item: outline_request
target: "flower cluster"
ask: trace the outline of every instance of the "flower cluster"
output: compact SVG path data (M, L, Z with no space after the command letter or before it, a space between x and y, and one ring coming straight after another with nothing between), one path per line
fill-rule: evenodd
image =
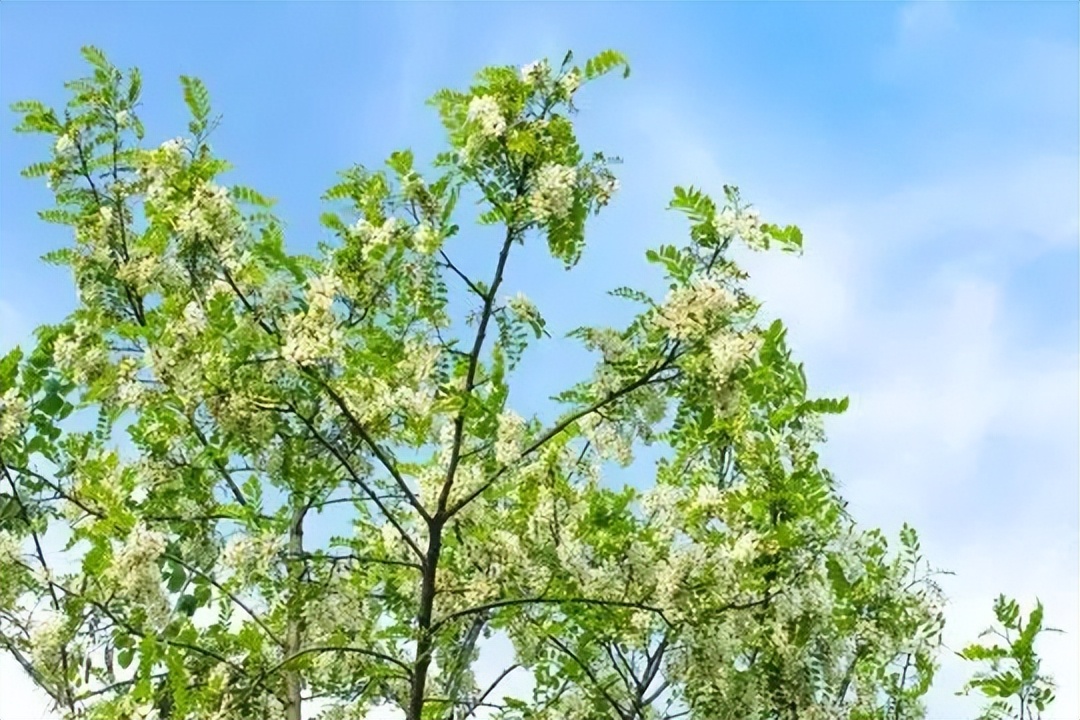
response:
M234 535L225 546L221 556L221 562L224 567L234 572L241 582L246 582L254 577L268 575L281 548L281 538L273 534L266 533L258 535Z
M157 150L146 153L139 169L139 174L145 185L146 200L155 206L163 204L168 198L170 177L183 165L183 151L188 147L187 142L184 138L178 137L163 143Z
M536 85L541 83L548 76L550 69L546 60L538 60L529 63L521 67L521 77L522 81L531 85Z
M18 538L13 534L6 530L0 532L0 566L12 565L18 562L21 554L21 544Z
M608 176L601 179L597 184L595 189L597 202L600 206L606 206L610 201L613 196L619 189L620 185L618 180L612 176Z
M499 414L496 436L495 453L496 461L504 465L509 465L520 457L525 430L525 420L512 411L505 411Z
M633 459L633 452L632 439L627 432L613 423L605 420L594 414L590 414L579 422L583 434L590 443L599 457L617 462L620 466L625 467L629 466Z
M141 523L130 532L123 546L113 559L112 573L120 594L135 606L144 609L150 622L159 627L168 615L167 601L162 590L162 575L157 561L165 551L167 540L164 534L151 530Z
M709 339L708 348L713 372L716 378L721 381L726 380L739 366L756 353L760 345L760 337L751 333L738 333L721 332Z
M62 653L67 641L67 622L63 615L55 612L48 612L34 624L30 631L30 637L31 653L36 666L45 669L56 668L61 664Z
M354 224L353 229L354 234L361 243L361 251L365 259L369 257L375 249L385 247L393 242L400 228L400 223L397 218L389 217L381 225L375 226L365 218L361 218Z
M196 187L190 200L182 207L174 221L174 226L177 232L182 238L190 240L198 238L219 240L229 236L230 223L234 220L234 209L227 188L210 183L205 183Z
M470 101L467 112L468 121L474 123L483 137L488 138L500 137L505 133L507 126L506 120L503 116L497 101L494 97L487 95L475 97Z
M574 167L550 163L541 167L536 173L533 180L533 187L528 197L529 207L534 217L541 223L549 223L559 221L568 215L573 206L577 173Z
M325 359L335 360L340 352L343 334L332 311L332 305L340 289L340 283L332 273L310 279L306 295L307 309L302 313L293 314L287 318L284 330L285 341L282 348L283 357L292 362L302 365Z
M62 134L57 140L55 144L55 152L59 155L65 155L71 152L75 149L76 145L74 140L70 134Z
M140 361L133 357L128 356L121 359L117 367L118 377L117 397L122 405L137 405L145 393L146 387L139 377L142 366Z
M109 356L99 336L86 322L76 321L72 332L60 335L54 343L54 359L60 369L70 374L76 382L85 383L98 372Z
M696 278L690 285L677 288L669 293L664 303L657 311L654 322L673 339L682 340L701 337L706 334L719 317L734 310L738 304L736 296L713 277L706 276Z
M572 96L581 85L581 77L579 73L575 68L568 71L559 82L560 87L567 96Z
M413 243L416 251L424 255L432 255L439 249L442 239L440 233L435 227L428 223L421 223L415 229L413 235Z
M738 236L750 247L754 249L764 249L766 245L766 237L762 230L758 211L754 209L748 209L738 212L729 207L723 209L716 217L714 222L718 232L722 237L727 238Z
M9 388L0 398L0 442L21 432L28 419L28 409L26 403L15 388Z
M541 316L537 307L524 293L519 292L515 296L507 298L507 306L514 315L519 319L525 322L532 323L537 323L541 322Z

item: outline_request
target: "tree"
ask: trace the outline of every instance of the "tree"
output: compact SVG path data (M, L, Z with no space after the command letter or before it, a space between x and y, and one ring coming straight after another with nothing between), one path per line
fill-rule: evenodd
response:
M1054 684L1051 677L1040 672L1041 662L1033 648L1040 632L1061 632L1056 629L1043 627L1044 609L1038 600L1025 625L1018 602L1001 595L994 602L993 609L1001 630L991 627L981 633L980 637L991 635L1005 641L1006 646L973 643L957 654L963 659L989 664L989 669L978 671L959 694L968 694L975 689L990 700L979 720L1000 720L1004 718L1017 718L1021 720L1036 720L1054 699Z
M214 182L228 167L207 144L216 121L203 83L181 77L190 135L143 149L138 70L122 73L97 49L85 48L92 75L68 84L72 97L62 114L34 100L15 104L24 130L54 137L53 154L24 173L47 178L57 201L41 218L73 227L75 243L45 258L72 268L80 305L64 323L38 329L32 352L14 350L0 362L0 578L0 643L69 718L361 718L378 706L411 720L492 717L515 719L915 718L933 676L944 602L912 528L904 526L894 553L880 531L859 531L817 455L824 415L844 411L847 400L809 398L803 367L792 359L781 322L762 323L732 248L801 250L799 228L765 223L731 186L719 203L695 188L676 188L671 206L689 218L689 240L648 252L671 286L664 299L627 287L611 291L640 309L625 328L579 328L570 334L598 356L594 373L553 398L563 410L551 421L508 405L517 362L549 333L542 311L521 294L507 298L506 269L523 243L546 242L553 260L572 269L584 251L586 219L609 203L618 186L608 157L579 148L571 121L581 86L628 65L610 50L585 62L486 68L467 91L441 91L432 100L448 133L448 147L422 175L409 151L392 153L385 172L352 166L328 192L322 222L333 237L313 256L291 253L268 200L253 189ZM500 229L486 276L468 272L454 257L471 238L455 221L463 198L480 203L479 224ZM482 683L478 673L484 640L495 634L511 641L515 654ZM609 479L612 465L632 466L644 480L621 488ZM662 453L654 467L634 457L647 444ZM531 690L503 692L512 674L527 678Z

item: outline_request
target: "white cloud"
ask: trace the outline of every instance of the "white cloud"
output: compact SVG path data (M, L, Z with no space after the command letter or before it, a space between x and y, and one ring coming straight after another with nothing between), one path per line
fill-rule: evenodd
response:
M1080 394L1077 345L1053 346L1022 337L1033 312L1063 312L1063 308L1022 307L1006 286L1031 260L1050 253L1074 263L1078 231L1075 159L1061 154L1009 155L1005 147L993 157L953 165L926 182L891 188L857 206L836 201L840 188L830 188L831 195L761 203L764 217L800 223L807 240L804 258L769 255L750 258L746 264L769 314L783 317L813 385L820 393L851 395L850 413L832 422L826 461L836 472L859 520L894 532L905 519L920 529L926 554L936 566L958 573L943 583L950 598L946 643L961 647L992 621L991 603L1000 591L1018 598L1029 608L1037 594L1047 607L1048 622L1068 632L1040 642L1045 667L1059 682L1058 699L1049 718L1072 718L1078 715L1077 536L1077 399ZM648 176L693 183L717 193L724 182L769 185L768 176L739 178L720 165L712 142L678 114L676 106L643 111L651 160ZM979 699L953 697L973 669L947 652L929 701L930 719L974 716ZM762 153L773 140L763 133L752 141Z

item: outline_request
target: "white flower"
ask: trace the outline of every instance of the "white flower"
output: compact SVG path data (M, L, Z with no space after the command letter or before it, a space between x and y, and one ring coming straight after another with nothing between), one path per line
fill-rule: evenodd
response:
M146 388L139 378L139 373L141 369L141 363L133 357L124 357L118 365L118 381L117 396L122 405L137 405L144 395Z
M738 563L744 563L752 559L754 553L757 548L758 539L755 533L749 531L736 539L731 551L731 556L732 560Z
M187 142L185 138L181 137L177 137L163 143L159 149L167 154L176 158L179 158L182 152L187 146Z
M535 218L543 223L559 220L566 216L573 207L575 185L577 178L577 170L573 167L549 163L539 169L534 178L533 187L528 199L530 208Z
M573 94L580 86L581 82L581 77L576 69L571 69L560 81L560 85L564 91L568 96Z
M66 154L75 148L75 143L71 136L65 133L58 138L55 144L55 150L57 154L62 155Z
M114 560L114 568L118 573L122 577L131 572L137 571L140 567L156 561L164 551L167 543L167 537L162 533L150 530L145 524L140 523L132 529L122 549L116 556Z
M329 311L337 295L340 291L340 282L331 271L324 274L313 277L308 282L307 297L309 308L315 308L321 312Z
M183 314L183 328L184 332L194 334L202 331L206 327L207 321L205 314L200 304L196 301L192 300L184 307ZM226 285L226 291L230 293L232 292L231 288Z
M322 359L335 360L340 353L343 333L332 310L332 305L341 288L340 280L328 270L324 275L314 277L309 280L306 296L308 307L305 312L294 314L286 319L284 330L285 341L281 352L285 358L299 364L306 364Z
M534 84L542 80L546 74L547 66L546 61L540 60L536 60L521 67L521 77L523 82Z
M115 114L114 118L117 125L121 127L126 127L130 119L130 113L126 110L120 110Z
M19 394L15 388L9 388L0 398L0 442L21 432L28 419L28 408L26 402Z
M738 212L727 206L716 217L714 223L719 234L724 238L730 238L738 235L751 249L763 249L765 245L765 237L760 228L760 219L757 209L749 209Z
M66 643L66 621L63 615L53 612L48 612L30 631L31 654L34 662L42 667L56 667L60 662L62 650Z
M369 256L372 250L378 247L386 246L392 242L399 228L400 224L397 218L392 217L386 219L381 226L376 227L364 218L360 218L353 226L353 232L362 243L361 250L365 259Z
M226 546L221 556L221 562L224 567L233 571L243 580L247 580L253 575L264 575L268 574L281 547L281 540L276 536L267 533L256 536L244 535L236 535L232 537Z
M699 508L707 511L713 510L723 503L724 497L724 492L715 485L705 484L698 487L694 503Z
M498 104L494 96L477 96L471 100L468 107L467 115L468 121L476 123L481 135L488 138L500 137L506 130L507 124L505 119L502 115Z
M729 312L737 306L737 299L734 294L711 277L698 277L688 286L678 288L670 292L664 303L658 310L655 320L656 324L665 330L674 339L687 339L703 335L717 316Z
M237 221L235 210L229 198L229 194L226 188L210 183L205 183L196 187L189 202L183 206L174 221L175 230L184 239L215 237L230 237Z
M14 564L19 561L21 554L21 543L17 537L8 531L0 531L0 567ZM4 570L5 574L10 571Z
M525 422L520 416L511 411L505 411L499 415L496 435L495 454L497 462L503 465L507 465L520 458L522 442L524 438Z
M535 322L539 320L541 316L537 308L533 302L526 297L523 293L519 292L516 296L507 298L507 304L512 313L520 319L527 322L531 321Z
M427 223L422 223L414 230L413 240L416 250L422 254L427 255L434 254L439 248L441 241L440 233L431 225Z
M627 433L614 424L602 419L596 414L585 416L579 423L583 434L589 441L596 452L601 458L613 460L625 467L629 466L633 460L632 447L632 437Z
M607 177L597 184L596 191L596 197L599 205L604 206L608 204L615 193L619 190L620 186L619 181L613 177Z
M718 379L725 380L743 363L752 357L758 347L758 341L756 337L751 335L740 335L729 333L722 333L713 337L709 342L709 350L713 372Z

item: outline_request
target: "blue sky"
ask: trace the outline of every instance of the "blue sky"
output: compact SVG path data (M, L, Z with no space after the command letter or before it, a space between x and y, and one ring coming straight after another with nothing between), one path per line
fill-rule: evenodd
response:
M594 223L582 267L568 275L531 248L509 277L508 291L522 290L537 301L556 329L618 320L626 309L592 299L617 284L658 289L656 274L642 261L644 248L681 239L682 223L664 209L674 184L695 184L717 193L723 183L736 183L767 219L802 226L808 248L803 258L763 256L747 260L767 312L784 317L815 389L852 398L850 414L832 422L826 456L862 521L894 532L905 519L921 530L929 557L958 574L944 584L953 601L945 640L955 647L989 624L991 598L1001 591L1048 604L1048 622L1069 632L1043 642L1046 665L1062 686L1052 719L1079 715L1078 522L1080 183L1080 12L1076 3L688 3L682 4L26 3L0 5L0 107L28 96L61 105L63 82L83 72L78 46L95 43L119 65L142 68L148 141L157 143L183 132L185 119L177 75L203 77L224 123L214 136L215 149L237 167L226 180L253 186L278 199L292 248L306 251L320 238L318 197L337 171L356 161L377 166L390 151L406 146L428 159L442 142L437 118L423 102L441 86L463 86L480 66L616 48L630 56L631 79L608 79L583 91L579 128L583 146L622 156L622 193ZM43 183L20 179L18 170L47 152L44 140L10 133L16 116L6 113L0 145L0 350L26 339L34 325L61 319L74 303L68 276L36 258L67 240L62 228L41 224L34 213L51 200ZM527 359L521 373L549 390L585 366L564 345L554 342ZM967 670L947 656L929 705L931 719L973 717L972 701L952 697ZM30 718L14 681L0 663L0 718Z

